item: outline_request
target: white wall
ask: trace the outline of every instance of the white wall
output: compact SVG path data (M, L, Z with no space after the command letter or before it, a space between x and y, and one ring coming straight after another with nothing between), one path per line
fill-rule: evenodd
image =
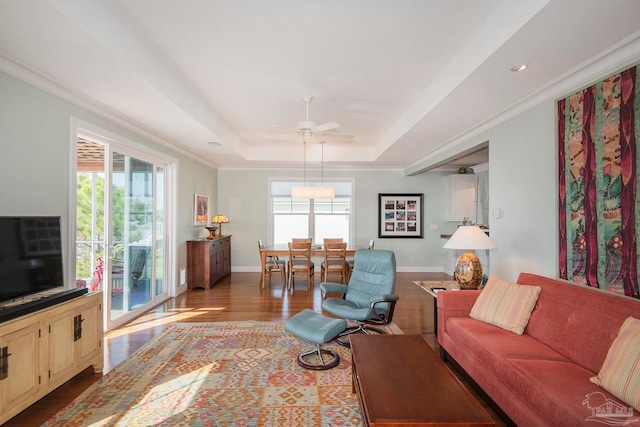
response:
M501 209L502 217L498 219L490 219L491 237L500 247L491 254L492 273L509 280L516 280L520 272L530 272L550 277L557 277L559 272L558 223L557 151L555 137L555 102L547 102L491 130L487 136L490 140L490 185L491 209Z
M193 193L209 194L215 211L217 197L215 193L217 186L216 170L114 124L96 115L0 71L0 215L9 216L32 215L47 215L62 216L63 244L66 248L72 236L68 229L70 198L70 162L72 146L70 131L72 116L136 142L153 148L178 160L177 193L177 213L176 224L178 247L178 267L186 265L186 240L206 235L203 227L193 227ZM65 283L72 284L74 278L69 278L65 269ZM69 254L65 254L65 263L70 262Z
M491 238L500 248L490 251L490 273L515 282L520 272L529 272L551 277L558 277L558 220L557 159L555 135L555 101L547 101L465 142L465 147L479 144L489 141L489 225ZM501 210L502 218L494 218L490 213L495 210Z
M443 173L431 172L409 177L405 176L402 171L325 171L324 178L355 178L355 219L356 245L367 246L370 239L375 239L375 248L395 251L399 271L442 271L442 243L440 239L440 233L449 233L455 228L455 224L444 221L444 202ZM267 213L269 209L268 190L269 177L283 177L300 180L303 171L260 170L220 169L218 177L218 201L219 211L229 217L230 223L224 225L224 235L232 234L232 263L234 271L259 271L260 259L257 250L257 239L267 240L268 232L268 222ZM424 193L424 238L378 238L378 193ZM430 230L430 224L438 225L438 230Z

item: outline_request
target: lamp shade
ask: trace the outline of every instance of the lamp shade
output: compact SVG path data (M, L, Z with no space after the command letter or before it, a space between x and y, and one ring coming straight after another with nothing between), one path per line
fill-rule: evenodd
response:
M442 248L451 249L471 250L482 249L494 249L498 247L480 227L476 226L460 226L452 236L445 244Z
M211 223L215 224L228 223L229 221L227 217L223 215L219 214L217 214L212 218Z
M221 214L217 214L212 218L211 223L214 224L219 224L220 226L220 230L219 235L220 237L224 237L223 233L222 232L222 225L220 224L226 223L230 222L229 221L227 217Z
M331 186L294 186L291 190L291 195L293 199L335 199L335 187Z

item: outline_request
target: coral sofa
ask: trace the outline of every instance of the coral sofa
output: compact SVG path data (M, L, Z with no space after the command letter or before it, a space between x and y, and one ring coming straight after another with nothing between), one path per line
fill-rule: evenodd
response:
M541 290L523 334L519 335L470 317L470 311L481 291L442 291L437 294L438 340L444 358L453 359L509 418L519 426L536 426L617 425L633 420L640 425L640 413L589 380L599 372L611 345L625 319L630 316L640 319L640 301L559 280L523 273L518 278L518 284L540 286Z

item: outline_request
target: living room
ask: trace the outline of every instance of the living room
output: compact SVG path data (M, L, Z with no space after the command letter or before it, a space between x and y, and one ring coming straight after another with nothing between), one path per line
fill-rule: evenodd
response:
M640 61L640 42L636 28L626 33L616 28L619 32L615 42L600 45L566 70L543 82L516 103L504 104L497 114L462 126L459 133L449 134L432 151L412 154L412 161L392 166L342 165L329 159L324 163L323 177L327 182L347 178L354 181L355 243L361 245L378 237L378 193L424 193L424 237L420 239L379 239L375 246L396 253L399 272L442 272L442 235L452 232L459 225L445 220L444 176L456 171L437 169L449 160L488 143L490 166L489 192L491 209L499 212L489 220L492 238L500 247L490 253L490 273L514 282L522 271L557 278L560 270L557 100L597 82L618 71L632 67ZM173 138L163 137L136 122L135 112L119 111L69 90L68 86L47 77L47 70L29 69L29 56L17 57L14 50L16 35L2 33L0 48L7 54L0 55L0 138L3 154L0 159L0 192L3 201L0 216L49 215L62 217L64 248L73 248L72 214L75 191L70 182L76 171L71 161L76 135L72 135L70 122L74 119L175 159L178 166L175 179L174 224L175 259L170 296L185 290L180 285L180 269L187 265L186 241L207 235L205 228L193 226L193 194L209 195L211 215L223 212L231 221L223 226L225 234L232 235L232 272L260 271L260 259L254 245L257 239L268 239L270 228L267 211L269 204L268 180L276 178L302 178L301 148L295 152L298 160L287 168L272 166L260 160L244 165L214 163L215 151L207 158L170 144ZM576 1L538 2L539 14L531 12L532 18L553 22L548 15L579 7ZM620 0L609 7L622 9L621 15L630 20L638 16L638 5ZM304 112L302 100L291 99L293 113L284 124L295 123ZM602 2L590 1L588 10L592 13L585 22L596 23ZM316 180L321 173L317 157L308 172ZM73 280L66 269L65 282L72 286ZM251 104L251 94L241 94L247 104ZM74 257L70 251L64 259L70 265ZM336 117L347 133L347 123ZM17 16L7 13L4 19L9 20ZM522 73L535 71L534 64ZM592 33L592 29L579 28L586 33ZM259 125L267 129L269 121ZM470 89L462 85L458 90Z
M355 242L361 244L377 236L377 218L369 213L377 211L377 194L387 192L413 192L425 194L425 239L389 239L386 244L390 250L397 251L400 269L436 269L442 265L440 234L449 232L442 204L442 172L419 173L489 141L491 208L502 211L502 216L491 221L491 233L500 248L491 252L491 272L513 281L521 271L532 271L554 277L558 270L556 140L555 99L635 62L638 56L637 42L633 39L618 49L613 49L566 75L544 92L510 107L497 118L486 122L406 167L341 170L332 170L331 163L326 161L324 173L326 177L356 177L356 217ZM204 194L210 197L211 211L225 213L231 220L225 227L228 234L234 234L233 265L237 268L258 268L258 259L254 250L256 238L268 240L269 226L261 206L268 206L266 198L269 177L286 176L300 178L302 174L300 158L293 169L269 168L256 163L256 167L217 167L209 162L203 163L186 152L172 150L154 135L134 131L129 122L122 122L122 116L105 119L106 114L95 113L95 106L80 107L81 101L70 102L54 95L59 88L36 89L35 82L43 83L21 65L3 58L3 103L6 107L3 116L2 138L5 155L2 160L3 214L44 214L61 215L66 223L70 214L70 138L69 119L74 117L175 158L179 163L175 201L176 217L176 268L173 275L178 282L178 269L186 265L186 240L204 236L207 231L192 226L193 194ZM12 184L15 176L21 176L19 189ZM303 103L294 99L291 103L294 110ZM315 169L311 172L316 179L319 174L316 158ZM252 229L251 235L236 231ZM440 229L431 231L430 224L437 225ZM23 74L22 79L10 77Z

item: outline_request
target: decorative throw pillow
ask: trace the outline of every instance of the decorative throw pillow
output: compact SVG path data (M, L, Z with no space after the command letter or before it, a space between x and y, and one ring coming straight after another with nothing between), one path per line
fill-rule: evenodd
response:
M591 382L599 385L618 398L640 411L640 320L629 316L620 328L617 336L610 347L604 362L597 376L590 378Z
M541 290L539 286L522 285L515 283L511 283L494 276L490 276L483 291L476 300L470 312L470 317L499 327L511 332L521 335L529 320Z

